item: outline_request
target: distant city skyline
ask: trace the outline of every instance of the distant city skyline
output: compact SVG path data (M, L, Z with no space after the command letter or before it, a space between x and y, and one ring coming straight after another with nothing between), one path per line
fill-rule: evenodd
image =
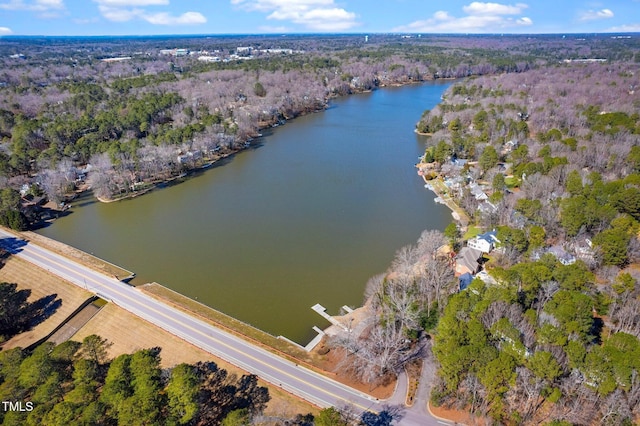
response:
M375 3L370 0L0 0L0 35L48 35L52 36L111 35L212 34L315 33L452 33L465 34L502 33L507 34L640 32L640 0L563 0L559 1L543 0L520 2L488 2L452 0L445 2L422 0L385 0Z

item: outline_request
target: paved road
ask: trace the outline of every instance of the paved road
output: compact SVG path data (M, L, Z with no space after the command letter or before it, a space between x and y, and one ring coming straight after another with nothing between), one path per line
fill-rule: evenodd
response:
M0 229L0 245L15 255L51 272L72 283L86 289L194 345L239 367L259 377L268 382L321 407L352 405L357 410L361 412L366 410L380 411L386 408L385 403L276 355L185 313L169 306L118 280L93 270L32 243L28 243ZM447 423L437 420L424 411L407 410L398 425L434 426Z

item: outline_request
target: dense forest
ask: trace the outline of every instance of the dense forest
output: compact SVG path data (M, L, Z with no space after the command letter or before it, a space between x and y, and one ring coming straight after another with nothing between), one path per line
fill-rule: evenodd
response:
M5 425L104 425L115 424L138 425L148 424L187 425L243 425L261 413L269 399L268 389L257 385L257 377L250 375L235 377L211 362L203 362L193 365L181 364L167 370L160 369L160 348L145 349L134 353L121 355L112 360L107 360L106 353L109 343L98 336L92 335L79 342L69 341L57 346L45 342L29 353L18 348L0 353L0 395L3 401L23 401L22 409L0 410L0 422Z
M432 135L424 160L451 182L466 182L450 192L482 229L497 229L498 249L483 258L490 279L475 279L469 288L450 298L434 331L433 352L439 364L440 383L432 396L435 403L458 406L503 422L530 424L632 424L640 413L640 275L638 271L640 216L640 166L639 65L637 63L567 63L504 76L472 78L449 89L444 102L424 115L417 128ZM485 190L489 209L469 189L471 181Z
M477 37L443 36L406 37L378 35L369 37L337 36L145 38L65 38L3 37L0 41L0 183L15 193L2 193L0 222L19 230L38 220L16 200L15 190L38 201L43 196L60 205L77 191L89 188L101 199L107 200L149 190L154 185L207 165L242 148L264 128L278 125L293 117L325 108L331 97L393 85L434 79L521 72L561 60L595 57L611 60L638 60L635 38L625 40L601 37L563 39L551 36Z

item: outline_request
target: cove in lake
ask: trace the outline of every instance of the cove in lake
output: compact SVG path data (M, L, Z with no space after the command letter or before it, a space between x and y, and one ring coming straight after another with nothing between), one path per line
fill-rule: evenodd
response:
M425 149L425 138L412 132L422 112L435 106L450 83L436 82L396 88L387 88L334 100L328 110L294 119L253 142L259 144L180 184L160 189L138 198L106 204L97 202L75 203L71 214L37 232L89 252L137 273L136 284L154 281L275 335L282 335L304 344L314 335L311 326L325 327L327 323L309 308L318 302L336 315L341 305L361 306L366 280L388 268L397 248L415 243L423 229L443 229L451 220L450 210L433 202L433 193L425 189L413 166Z

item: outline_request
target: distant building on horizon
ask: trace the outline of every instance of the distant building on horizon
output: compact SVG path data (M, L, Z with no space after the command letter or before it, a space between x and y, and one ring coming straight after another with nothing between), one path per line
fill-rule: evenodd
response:
M185 56L189 53L188 49L180 48L176 48L172 49L164 49L160 50L160 54L163 55L169 55L177 57L180 56Z
M132 57L128 56L124 57L117 57L105 58L101 59L102 62L106 62L108 63L113 62L117 62L124 61L132 59Z

